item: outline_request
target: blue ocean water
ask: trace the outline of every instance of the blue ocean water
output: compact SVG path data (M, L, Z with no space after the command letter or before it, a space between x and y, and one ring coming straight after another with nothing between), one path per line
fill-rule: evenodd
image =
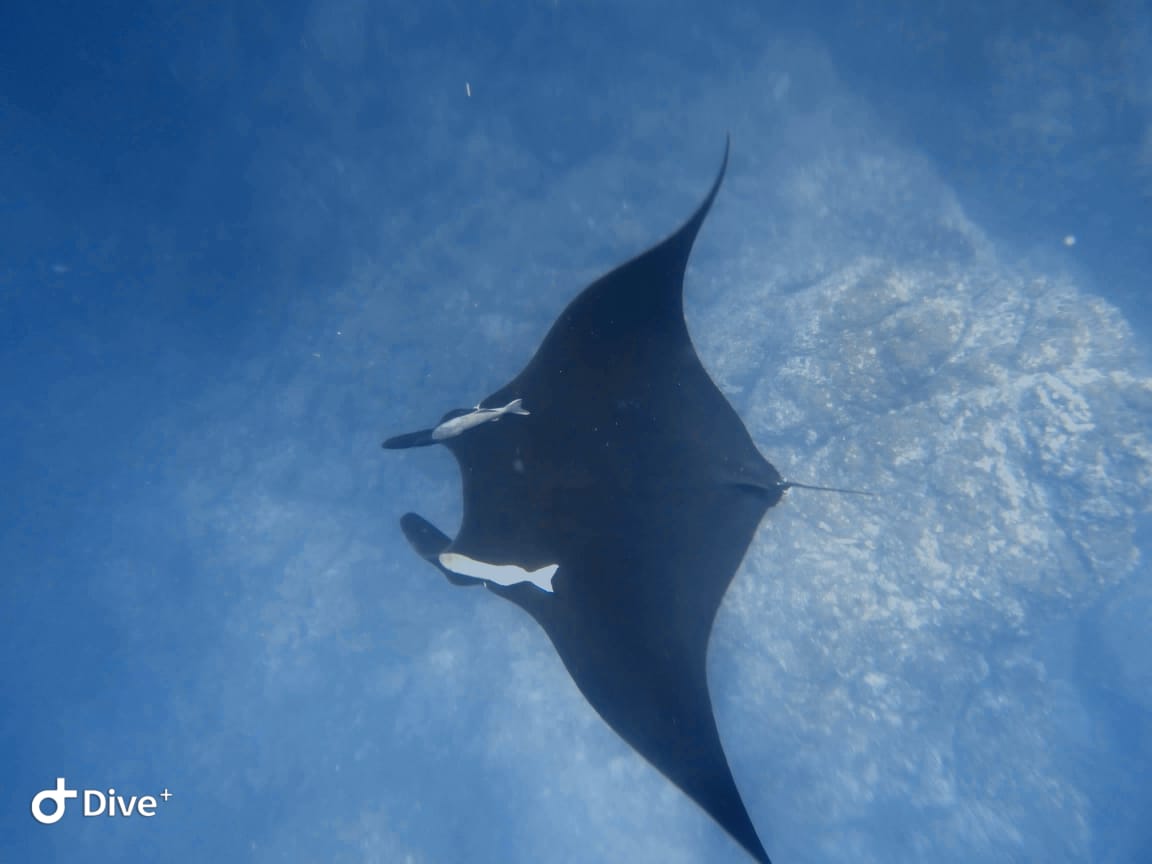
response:
M688 270L686 317L702 358L768 458L794 480L877 489L874 501L794 493L770 514L731 589L714 634L709 671L723 739L752 817L774 861L1145 861L1152 857L1152 656L1148 502L1152 447L1149 287L1152 235L1152 14L1145 3L819 4L652 2L315 3L45 3L0 11L0 646L0 862L133 860L654 862L745 861L745 855L689 801L615 737L578 694L542 633L510 603L452 588L410 552L396 522L410 508L449 528L459 520L459 477L447 454L388 455L378 443L484 397L521 369L556 314L584 284L671 231L703 196L730 133L732 166ZM74 789L159 796L155 816L83 816L78 800L51 826L32 819L31 799L62 776Z

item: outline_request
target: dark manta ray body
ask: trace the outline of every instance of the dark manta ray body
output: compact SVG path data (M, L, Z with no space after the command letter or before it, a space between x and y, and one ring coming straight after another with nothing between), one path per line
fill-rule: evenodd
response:
M403 516L402 529L416 551L457 584L482 584L526 610L543 626L578 687L603 720L705 810L759 862L769 861L737 790L718 736L706 680L706 651L715 614L763 516L790 486L759 452L736 413L707 374L692 345L682 310L683 279L692 244L722 182L728 151L710 193L689 220L666 240L590 285L562 313L524 371L473 409L450 412L436 428L389 439L384 447L399 448L441 443L454 454L462 471L464 504L460 534L452 540L416 513Z

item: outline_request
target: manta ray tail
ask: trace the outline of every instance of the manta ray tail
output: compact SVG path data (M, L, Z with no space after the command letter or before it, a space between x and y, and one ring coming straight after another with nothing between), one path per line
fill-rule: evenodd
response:
M812 485L791 481L786 481L780 485L785 490L793 488L798 488L816 491L821 491L845 494L850 494L871 497L876 497L876 493L869 491L844 488Z

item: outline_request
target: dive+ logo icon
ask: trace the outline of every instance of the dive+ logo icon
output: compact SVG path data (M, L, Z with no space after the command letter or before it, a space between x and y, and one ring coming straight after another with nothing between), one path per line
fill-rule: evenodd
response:
M114 788L109 788L106 792L90 789L83 790L83 817L99 816L120 817L140 816L150 818L156 815L156 810L160 803L166 803L174 795L166 788L158 796L163 802L158 802L156 797L150 795L136 796L119 795ZM67 788L65 778L57 776L55 789L45 789L37 793L31 801L31 814L39 823L49 825L58 822L64 815L68 801L80 797L79 790ZM52 809L46 812L46 803L52 802Z

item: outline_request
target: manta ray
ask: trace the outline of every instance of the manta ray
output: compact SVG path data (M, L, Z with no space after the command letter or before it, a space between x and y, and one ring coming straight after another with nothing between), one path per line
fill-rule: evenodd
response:
M770 862L735 784L717 730L706 679L706 655L714 617L764 515L792 487L818 488L788 481L761 455L737 413L708 375L692 344L683 313L683 281L692 246L722 183L728 161L727 143L721 167L703 203L671 236L586 287L562 312L522 373L472 408L449 411L435 427L387 439L390 450L441 444L456 457L462 476L464 518L454 539L414 512L402 516L401 528L416 552L456 585L479 585L525 609L543 628L583 696L615 732L694 801L758 862Z

